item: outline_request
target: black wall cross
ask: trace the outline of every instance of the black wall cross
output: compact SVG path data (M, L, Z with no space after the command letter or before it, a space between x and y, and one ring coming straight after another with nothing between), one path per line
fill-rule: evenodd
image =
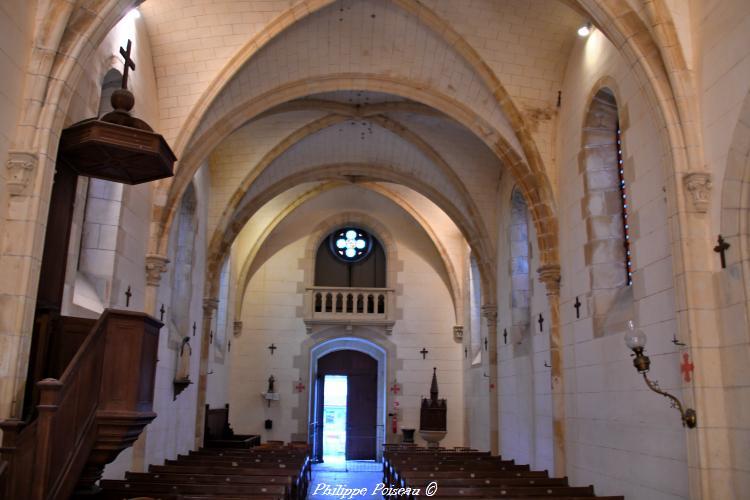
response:
M465 358L468 358L468 350L465 346L464 350Z
M130 300L132 296L131 290L131 286L128 286L128 287L125 293L126 299L126 307L129 307L130 305Z
M503 329L505 330L503 332L504 344L507 344L507 335L508 337L507 329Z
M165 308L164 304L162 304L160 310L160 321L164 321Z
M574 304L574 308L576 309L576 318L579 319L580 317L580 308L582 304L581 303L579 300L579 299L576 295L576 300Z
M268 348L271 353L271 355L274 355L274 353L277 348L275 345L275 344L272 343Z
M540 312L538 321L539 325L539 328L540 332L543 332L543 327L544 319L542 314Z
M213 332L211 329L209 337L209 343L212 344L213 342Z
M488 349L488 339L489 338L485 337L484 342L485 351L489 350Z
M421 353L423 357L423 360L426 359L426 355L427 355L429 351L425 348L423 347L424 348L420 351L420 355Z
M194 322L192 328L192 336L195 337L196 331L196 322Z
M726 268L726 261L725 252L729 249L731 245L725 241L720 234L717 241L718 245L713 248L714 251L720 254L721 266L722 269Z

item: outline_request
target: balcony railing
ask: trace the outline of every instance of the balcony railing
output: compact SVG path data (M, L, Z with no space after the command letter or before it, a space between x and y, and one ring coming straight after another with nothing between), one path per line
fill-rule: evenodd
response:
M385 333L390 335L392 327L395 322L395 295L393 289L383 288L319 287L321 286L307 287L305 298L305 315L304 319L308 329L308 333L312 333L315 326L344 325L348 327L353 326L377 326L385 328Z

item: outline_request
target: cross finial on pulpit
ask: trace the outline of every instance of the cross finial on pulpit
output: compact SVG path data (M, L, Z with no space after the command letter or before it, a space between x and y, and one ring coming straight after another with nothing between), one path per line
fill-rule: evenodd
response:
M120 53L124 59L124 68L122 80L122 89L127 89L127 85L129 73L130 68L134 71L136 67L134 61L131 57L131 52L132 44L131 40L128 39L126 49L120 47Z
M538 320L540 332L544 331L543 330L543 327L544 319L542 314L540 312L539 317L539 319Z
M580 308L582 304L581 303L579 300L579 299L576 295L576 300L574 304L574 308L576 309L576 318L579 319L580 317Z
M423 360L426 359L426 355L427 355L429 351L424 347L423 348L420 352L421 355L422 353L423 359Z

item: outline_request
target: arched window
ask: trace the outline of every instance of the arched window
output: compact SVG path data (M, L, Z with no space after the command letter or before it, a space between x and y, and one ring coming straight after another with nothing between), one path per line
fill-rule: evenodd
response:
M363 287L386 288L386 264L385 253L380 243L375 236L360 228L347 226L332 232L319 245L316 256L314 285L318 286L341 287Z
M68 276L74 277L72 303L76 306L99 313L105 308L122 300L124 289L117 290L128 284L119 283L115 280L118 242L125 240L122 236L121 220L124 186L118 183L93 178L79 177L71 241L77 242L77 248L71 243L69 258L77 259L68 268ZM121 86L122 73L115 69L109 69L102 81L100 98L97 110L99 116L112 110L110 100L112 93Z
M529 303L530 285L529 262L530 254L528 216L527 205L521 192L516 187L511 194L511 222L509 234L510 244L510 262L511 290L510 302L511 310L511 337L515 343L527 335L530 322L530 308Z
M187 336L190 329L190 317L193 286L193 269L195 261L195 243L198 227L196 212L197 208L197 196L192 182L186 190L182 199L177 217L176 239L175 238L172 280L171 311L170 317L173 323L177 338Z
M624 143L618 106L615 96L611 89L605 87L599 90L593 98L586 116L582 137L581 167L583 176L584 196L582 202L582 215L585 223L586 241L584 248L584 260L589 277L591 300L591 314L593 318L595 336L619 331L624 318L632 313L632 282L633 268L630 245L631 234L628 219L629 197L624 160Z
M471 364L477 364L482 362L482 332L481 327L482 323L481 310L481 297L482 297L480 276L477 262L475 256L471 255L469 261L469 308L470 342Z

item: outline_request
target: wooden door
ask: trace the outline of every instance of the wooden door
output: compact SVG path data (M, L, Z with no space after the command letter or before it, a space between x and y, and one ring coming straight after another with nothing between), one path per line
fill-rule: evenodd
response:
M367 356L375 363L371 373L354 374L347 377L347 424L346 447L346 460L374 460L376 456L376 429L377 393L377 362Z
M351 350L334 351L318 359L318 374L319 380L324 379L325 375L342 375L347 376L347 388L346 459L359 460L376 460L377 386L377 374L378 364L375 359L364 353ZM321 382L321 394L323 393Z

